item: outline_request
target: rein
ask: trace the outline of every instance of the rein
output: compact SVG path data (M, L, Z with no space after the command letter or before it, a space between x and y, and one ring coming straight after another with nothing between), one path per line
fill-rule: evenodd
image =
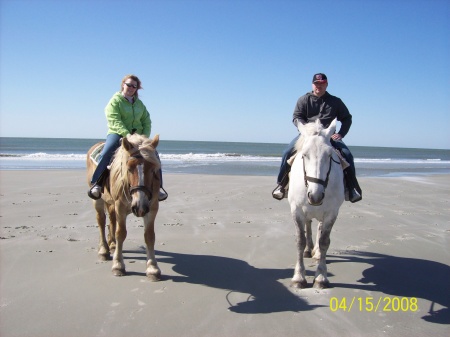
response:
M311 182L319 184L324 186L325 190L328 184L329 178L329 177L331 170L332 162L334 162L338 164L340 164L340 162L333 159L333 157L330 157L329 169L328 170L326 177L326 179L324 180L313 177L308 176L306 173L305 162L304 157L302 157L304 174L304 178L305 186L308 187L308 181Z

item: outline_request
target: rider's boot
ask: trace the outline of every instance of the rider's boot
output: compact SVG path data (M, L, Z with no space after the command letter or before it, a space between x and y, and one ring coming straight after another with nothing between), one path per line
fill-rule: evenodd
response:
M277 199L278 200L282 200L282 199L287 197L287 190L286 186L288 185L289 181L289 173L287 172L283 177L283 178L277 187L273 190L272 194L273 198Z
M109 175L109 169L106 169L100 176L100 177L91 187L88 191L88 195L91 199L96 200L100 199L102 194L103 183L108 175Z
M159 176L160 188L158 196L158 200L161 201L163 201L167 199L168 198L168 194L163 187L163 182L162 171L160 168L159 172ZM159 161L159 156L157 153L158 159Z
M344 177L348 194L348 201L352 202L353 203L360 201L362 198L362 192L356 179L356 178L349 168L345 170L344 171ZM346 195L346 199L347 201L347 197Z

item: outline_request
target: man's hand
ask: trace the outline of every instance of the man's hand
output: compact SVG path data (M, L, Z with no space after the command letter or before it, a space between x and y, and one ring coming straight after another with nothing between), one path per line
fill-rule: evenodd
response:
M340 134L336 133L334 134L333 134L331 138L335 141L338 141L342 139L342 136Z

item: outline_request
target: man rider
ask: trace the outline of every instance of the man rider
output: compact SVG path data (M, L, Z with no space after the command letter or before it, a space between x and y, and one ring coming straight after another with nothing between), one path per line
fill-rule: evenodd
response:
M293 123L297 128L299 123L306 124L319 118L324 127L328 127L331 122L336 118L341 124L340 130L331 137L331 145L340 151L350 166L344 170L344 177L348 193L348 199L353 203L362 199L362 192L357 181L353 157L350 151L342 140L348 132L352 123L352 116L345 105L340 98L330 95L326 90L328 86L327 76L322 73L318 73L313 76L312 87L312 91L300 97L297 102L293 115ZM299 134L289 145L283 155L280 170L277 181L278 185L272 193L273 197L278 200L282 200L286 195L286 187L289 181L289 176L290 166L287 162L290 157L295 153L295 144L300 136Z

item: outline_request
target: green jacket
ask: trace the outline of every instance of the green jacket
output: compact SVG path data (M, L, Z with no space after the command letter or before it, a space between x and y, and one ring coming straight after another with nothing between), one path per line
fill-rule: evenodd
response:
M105 109L108 126L108 134L115 133L125 137L127 134L131 134L133 129L136 129L136 133L149 137L151 130L151 121L149 113L142 101L137 97L132 105L120 92L116 92L110 100Z

